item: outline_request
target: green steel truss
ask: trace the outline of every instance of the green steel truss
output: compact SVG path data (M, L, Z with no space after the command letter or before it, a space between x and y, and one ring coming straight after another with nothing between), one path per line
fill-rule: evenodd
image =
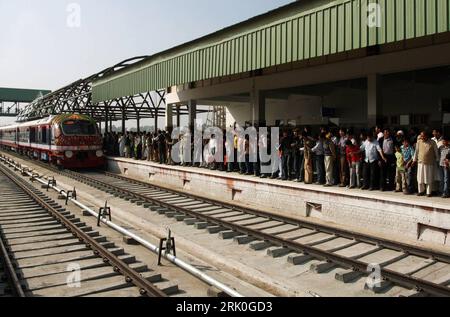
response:
M22 108L37 98L41 97L50 93L51 92L48 90L22 89L14 88L0 88L0 117L16 117L19 113Z
M94 80L105 76L109 73L125 67L135 62L143 59L143 57L136 57L124 61L114 66L86 78L77 81L52 93L40 97L35 100L18 113L17 118L18 122L28 121L45 117L51 115L66 113L77 113L89 115L98 122L123 120L152 118L165 116L165 90L150 91L129 96L116 98L108 101L100 102L93 102L92 97L92 84ZM177 115L188 115L188 109L181 108L173 112Z
M256 71L276 66L349 51L413 39L450 31L450 0L366 0L308 1L297 1L289 5L194 41L147 58L132 66L95 80L93 84L93 101L111 100L123 96L132 95L145 91L150 91L198 81L250 72L250 76ZM369 10L370 3L377 3L380 9L380 27L370 27Z

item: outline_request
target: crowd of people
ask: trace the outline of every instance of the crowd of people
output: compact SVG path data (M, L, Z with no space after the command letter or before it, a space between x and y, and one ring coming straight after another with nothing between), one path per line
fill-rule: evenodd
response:
M161 164L171 164L171 147L173 143L169 131L159 130L155 133L145 132L128 132L124 134L114 132L103 134L103 147L106 155L128 158L133 158L137 160L145 160L157 162Z
M439 128L430 132L426 130L419 132L416 128L406 131L377 127L357 134L353 129L344 129L321 127L319 133L313 134L310 127L299 129L284 129L277 145L278 164L265 163L258 154L252 161L250 153L259 153L258 149L262 147L270 149L271 136L259 135L257 145L250 141L248 135L235 134L233 144L229 144L225 137L223 141L224 157L220 160L215 160L219 139L214 135L208 140L203 140L203 147L200 152L186 146L186 135L181 135L178 140L172 140L170 132L161 130L154 133L135 133L129 132L125 134L109 133L104 136L104 147L107 155L157 162L161 164L189 166L219 170L230 173L234 172L264 178L278 179L326 186L338 186L353 189L390 191L401 192L407 195L432 196L439 195L445 198L450 198L450 152L449 137L443 135ZM172 147L178 143L179 159L176 163L172 158Z

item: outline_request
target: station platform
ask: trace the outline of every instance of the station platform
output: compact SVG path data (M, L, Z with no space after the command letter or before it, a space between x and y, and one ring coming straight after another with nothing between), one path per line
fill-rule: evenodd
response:
M392 235L414 241L421 241L450 246L450 201L438 197L432 198L412 196L406 196L401 193L375 191L371 192L335 187L326 187L278 180L262 179L255 177L198 168L161 165L156 163L131 159L108 157L108 170L121 175L162 186L210 198L252 207L289 217L331 223L369 233L388 235Z

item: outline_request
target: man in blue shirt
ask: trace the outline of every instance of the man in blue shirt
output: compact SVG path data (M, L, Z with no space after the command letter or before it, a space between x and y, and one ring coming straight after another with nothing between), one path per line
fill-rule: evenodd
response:
M316 145L312 150L315 156L315 163L317 175L317 180L316 185L325 185L325 153L324 144L326 137L326 132L325 134L324 132L320 134L319 139Z
M373 136L369 133L367 136L366 141L362 143L361 147L361 151L365 154L365 158L363 174L364 174L364 183L363 190L375 190L377 186L376 181L377 170L379 165L379 155L385 163L387 161L379 144L378 141L374 140Z
M413 146L411 146L410 141L407 137L403 142L401 149L405 164L407 179L407 183L408 189L407 194L413 194L415 190L414 187L415 177L413 161L415 153Z
M381 161L380 168L380 189L383 191L390 190L394 190L396 161L395 152L394 141L391 136L390 130L386 129L385 128L383 137L378 140L380 146L383 154L387 161Z

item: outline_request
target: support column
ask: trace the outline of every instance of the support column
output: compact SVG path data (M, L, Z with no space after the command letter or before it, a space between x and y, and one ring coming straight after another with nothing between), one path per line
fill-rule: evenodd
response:
M110 122L110 132L113 132L113 117L111 117Z
M381 120L382 116L382 88L381 75L377 74L371 74L367 76L368 85L367 98L368 96L367 104L368 116L367 118L369 127L373 127L379 124Z
M157 132L159 128L158 119L159 121L159 115L157 110L155 110L155 115L154 122L155 132Z
M189 118L188 118L190 130L193 131L194 131L195 125L195 121L197 118L197 104L196 100L190 100L188 103Z
M137 112L137 120L136 118L137 122L137 133L140 133L140 114L141 113Z
M106 135L109 131L108 130L109 114L108 106L106 106L105 113L105 133Z
M171 104L167 104L166 107L166 113L165 120L166 118L166 123L165 125L169 132L173 130L173 105Z
M176 111L177 115L176 113L177 127L179 127L180 129L181 125L181 120L180 109L180 105L177 105L176 107Z
M264 93L264 92L254 89L250 94L250 102L252 109L252 124L255 125L262 126L266 126L266 97Z
M122 106L122 134L125 135L126 131L126 117L125 108L126 107Z

